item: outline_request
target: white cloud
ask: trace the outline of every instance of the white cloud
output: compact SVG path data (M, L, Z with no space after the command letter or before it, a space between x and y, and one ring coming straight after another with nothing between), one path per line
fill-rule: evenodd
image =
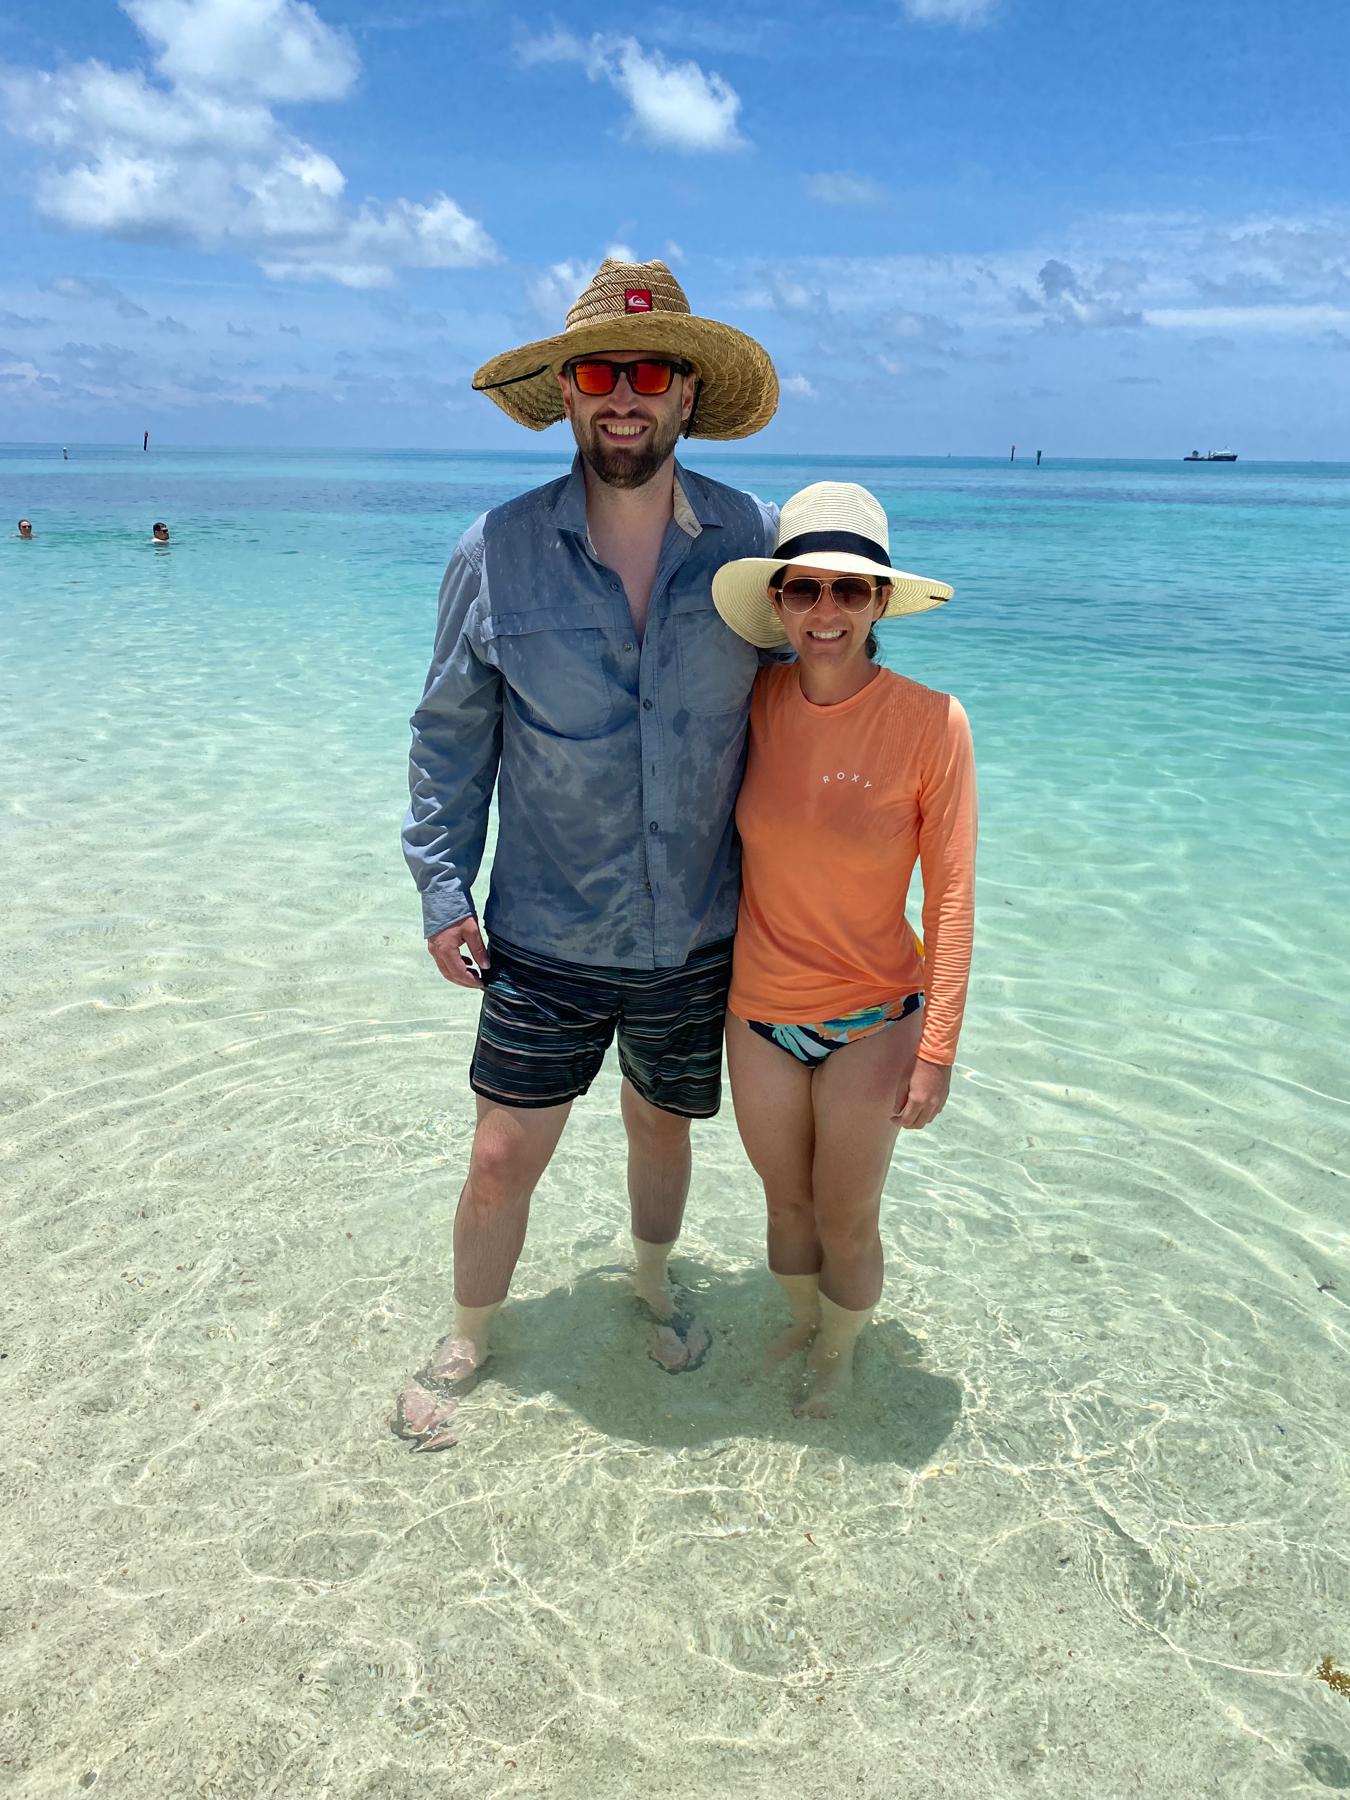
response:
M332 158L288 131L265 101L337 98L348 91L358 71L354 50L302 0L125 0L124 9L157 47L164 87L140 74L89 61L59 71L0 71L0 117L12 132L51 153L36 177L38 209L64 227L136 241L181 243L248 254L276 279L326 280L364 289L390 285L398 267L465 267L496 261L497 249L483 226L443 192L422 203L403 198L351 206L343 172Z
M806 314L824 317L832 309L823 287L793 278L778 265L762 273L762 285L747 289L740 298L740 304L756 309L772 309L783 315ZM828 269L828 262L812 266Z
M654 145L694 152L714 152L743 148L744 142L735 127L741 101L732 88L717 74L705 74L695 62L669 63L656 51L645 55L634 39L623 40L605 72L612 84L629 100L637 133Z
M561 28L534 37L520 36L517 40L515 50L517 63L526 68L541 64L572 62L584 64L588 59L588 52L584 43L573 33Z
M905 13L912 19L919 23L949 24L968 27L984 24L994 9L997 0L903 0Z
M789 396L806 399L814 399L818 397L816 388L808 378L801 374L794 374L781 378L780 385L782 393Z
M630 106L629 134L656 146L692 153L724 152L742 149L747 145L736 126L742 100L721 75L705 72L695 61L669 62L659 51L645 51L633 37L596 33L587 42L562 29L538 37L519 40L516 59L523 65L574 62L584 66L591 80L606 80Z
M158 46L157 67L169 81L187 88L250 91L269 101L335 100L346 96L357 79L360 61L349 38L324 23L306 0L122 0L122 7L147 39Z
M575 259L555 263L532 279L527 285L527 299L533 312L554 331L558 329L568 310L588 283L594 270Z
M476 266L497 259L495 247L483 228L444 193L424 206L402 198L385 207L365 206L319 254L306 250L301 258L262 262L264 272L275 279L329 280L358 289L389 286L394 266L432 268Z
M590 283L601 260L610 259L633 263L642 260L631 246L623 243L612 243L590 262L574 258L559 261L535 273L526 283L526 298L531 314L544 323L550 332L558 331L569 309Z
M1109 215L1083 221L1052 244L964 255L778 256L769 273L758 258L729 259L717 265L736 309L773 316L774 349L788 368L803 354L856 359L883 352L899 357L921 348L952 363L1004 362L1028 352L1032 336L1047 331L1136 336L1228 333L1231 340L1283 336L1317 344L1326 330L1344 329L1350 310L1350 207L1312 214L1225 221L1194 214Z
M141 319L149 317L147 310L131 300L113 284L104 278L56 277L45 285L46 290L72 300L84 302L102 301L112 305L120 317L127 319Z
M277 124L267 106L195 90L168 90L151 85L139 71L118 71L95 60L52 73L36 70L0 74L0 93L5 100L9 130L31 141L78 154L109 140L150 154L216 148L225 143L238 150L266 151L276 136Z
M1166 330L1240 331L1270 333L1288 333L1303 336L1315 331L1350 325L1350 308L1315 304L1258 305L1257 306L1162 308L1151 309L1144 315L1148 324Z
M825 172L806 177L804 184L808 195L824 204L840 207L876 206L885 204L889 197L886 189L869 178L845 172Z
M1019 310L1041 316L1047 325L1076 328L1089 327L1111 328L1140 326L1143 315L1127 305L1144 283L1143 271L1125 259L1117 257L1106 260L1095 272L1080 274L1062 260L1050 259L1043 264L1037 275L1040 299L1023 288L1017 295Z

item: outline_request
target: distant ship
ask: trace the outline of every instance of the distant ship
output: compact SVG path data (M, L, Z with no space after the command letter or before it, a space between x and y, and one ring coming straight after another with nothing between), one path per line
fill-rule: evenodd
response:
M1203 454L1196 449L1182 459L1187 462L1236 462L1238 458L1237 453L1227 450L1211 450Z

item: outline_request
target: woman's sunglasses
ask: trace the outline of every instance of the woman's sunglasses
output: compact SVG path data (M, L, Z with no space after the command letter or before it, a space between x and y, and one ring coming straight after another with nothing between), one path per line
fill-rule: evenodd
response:
M669 392L674 376L693 373L691 366L686 363L655 358L645 358L631 361L590 360L573 360L565 366L578 391L589 397L607 396L613 392L621 374L626 375L631 393L649 398Z
M806 614L818 603L824 591L829 590L836 606L847 612L861 612L869 607L876 595L879 584L858 575L840 575L826 580L810 577L793 577L771 591L786 611L796 614Z

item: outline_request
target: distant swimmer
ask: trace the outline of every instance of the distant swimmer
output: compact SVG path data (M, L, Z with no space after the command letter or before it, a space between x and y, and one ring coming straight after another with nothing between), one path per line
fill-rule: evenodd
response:
M165 523L156 521L152 527L152 539L158 543L168 543L170 539L169 529Z
M25 518L18 521L17 526L18 535L21 539L30 540L34 537L31 521Z

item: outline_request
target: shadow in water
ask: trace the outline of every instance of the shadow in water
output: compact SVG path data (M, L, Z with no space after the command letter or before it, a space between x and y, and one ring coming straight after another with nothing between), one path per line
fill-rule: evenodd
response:
M553 1398L607 1437L659 1448L686 1448L733 1439L788 1442L836 1452L859 1462L924 1468L951 1433L960 1411L960 1384L922 1368L923 1346L886 1311L867 1329L858 1351L853 1391L841 1416L828 1420L798 1420L791 1411L801 1367L800 1356L767 1373L763 1367L764 1345L788 1322L777 1289L763 1268L719 1269L681 1258L674 1271L686 1304L713 1332L712 1351L699 1369L670 1375L645 1355L652 1328L638 1308L623 1272L615 1267L587 1270L568 1287L508 1303L496 1325L493 1357L478 1393L490 1400L493 1388L526 1399Z

